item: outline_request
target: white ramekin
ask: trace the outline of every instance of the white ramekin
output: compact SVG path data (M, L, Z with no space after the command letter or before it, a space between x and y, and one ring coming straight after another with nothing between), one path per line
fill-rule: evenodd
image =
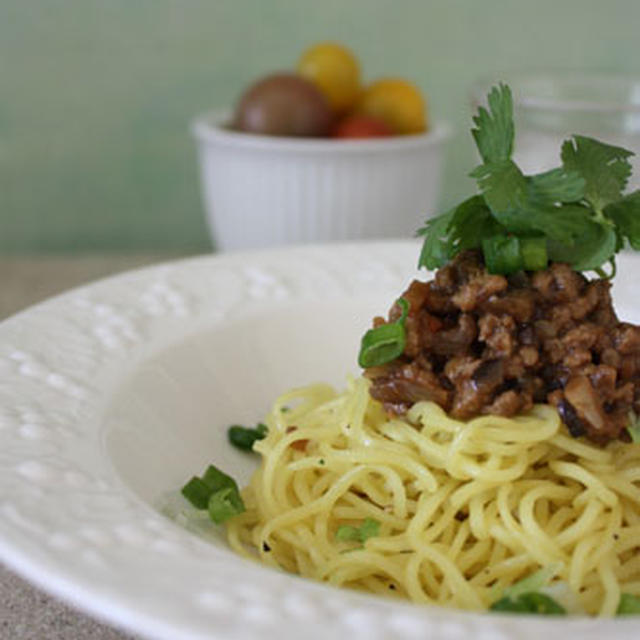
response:
M209 113L195 120L191 128L198 144L202 197L215 248L222 251L257 247L379 238L398 238L412 236L425 219L435 213L438 197L444 143L449 135L449 126L439 123L426 134L367 139L318 139L265 136L237 132L227 128L228 113Z

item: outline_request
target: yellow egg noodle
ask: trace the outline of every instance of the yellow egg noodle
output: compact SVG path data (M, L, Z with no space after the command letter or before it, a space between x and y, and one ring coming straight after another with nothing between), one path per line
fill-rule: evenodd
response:
M640 596L640 555L635 552L640 536L640 445L613 442L604 449L569 436L553 407L540 404L527 414L511 418L484 416L464 422L453 419L434 403L422 402L414 405L405 419L389 417L370 395L366 378L351 379L345 392L338 393L326 385L314 385L281 395L267 418L268 436L253 446L263 458L248 487L242 493L248 511L227 522L229 543L241 554L257 556L263 563L331 584L404 597L413 601L484 611L509 586L543 567L552 568L552 585L565 584L587 614L614 616L622 591ZM380 522L379 532L361 545L335 538L340 525L360 525L367 518Z

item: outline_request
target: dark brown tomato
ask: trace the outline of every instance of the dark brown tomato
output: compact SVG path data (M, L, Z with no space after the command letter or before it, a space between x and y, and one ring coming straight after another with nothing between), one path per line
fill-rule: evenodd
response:
M326 99L317 87L308 80L291 73L277 73L263 78L251 86L243 95L237 105L234 116L233 128L244 132L277 136L300 136L313 137L328 136L332 121L332 115Z

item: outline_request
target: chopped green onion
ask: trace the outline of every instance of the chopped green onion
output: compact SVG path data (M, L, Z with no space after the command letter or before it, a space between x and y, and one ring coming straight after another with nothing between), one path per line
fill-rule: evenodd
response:
M363 543L368 539L375 536L379 535L380 524L381 523L371 518L366 518L360 527L360 538Z
M640 614L640 597L626 593L621 593L620 601L615 615L627 615Z
M201 478L194 476L182 487L181 492L184 497L197 509L206 509L211 493L211 489Z
M401 309L401 314L400 318L396 321L398 324L402 324L404 326L409 310L409 305L408 301L403 298L399 298L396 303Z
M518 237L514 235L497 234L483 239L482 243L483 251L487 268L490 273L508 275L521 270L534 271L546 268L548 260L546 237L540 236L532 236Z
M238 491L238 487L236 481L231 477L213 465L209 465L202 479L209 487L212 493L224 488L231 488Z
M523 266L522 256L520 250L520 242L517 236L509 235L499 234L482 239L482 246L487 269L490 273L507 275L522 270Z
M209 465L202 477L194 476L183 486L181 491L184 497L196 508L202 510L208 510L211 520L219 524L231 517L244 511L245 507L240 494L238 486L234 479L213 465Z
M566 610L554 600L548 596L544 594L536 592L530 592L521 594L514 598L508 597L504 597L491 605L490 610L498 612L521 613L530 613L544 615L566 615Z
M370 518L365 518L360 526L356 527L351 525L343 525L338 528L336 532L336 539L339 541L355 541L363 543L368 539L376 536L379 534L380 524L377 520Z
M245 507L238 490L231 487L227 487L219 490L212 494L208 502L208 512L211 520L217 524L221 524L230 518L245 511Z
M395 323L390 323L368 331L363 337L358 362L361 367L366 368L381 365L396 359L402 354L406 345L406 336L404 327Z
M500 595L503 597L514 598L525 593L536 592L548 585L551 580L562 568L562 563L553 563L530 574L524 578L505 588Z
M638 417L634 411L629 411L629 420L630 424L627 426L627 430L630 436L633 443L640 443L640 421Z
M631 437L632 442L635 443L640 443L640 425L632 425L634 426L629 426L628 425L627 430Z
M360 532L359 528L354 526L348 525L342 525L337 529L336 534L336 540L345 542L346 541L360 541Z
M405 324L408 313L409 304L403 297L396 302L401 308L401 316L394 322L382 325L376 328L368 330L362 338L358 360L358 364L363 368L378 366L394 360L403 354L406 344L406 333Z
M247 451L251 451L255 442L266 437L268 429L263 423L259 423L255 428L249 428L238 425L233 425L228 428L228 438L231 444L237 448Z
M526 237L520 238L520 250L524 270L529 271L534 271L546 269L548 263L547 244L546 238L541 236L535 237Z

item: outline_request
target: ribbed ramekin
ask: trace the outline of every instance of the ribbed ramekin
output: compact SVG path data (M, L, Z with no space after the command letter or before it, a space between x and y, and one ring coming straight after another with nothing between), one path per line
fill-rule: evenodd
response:
M216 249L224 251L256 247L380 238L410 237L428 216L433 215L438 198L444 144L449 136L449 126L439 122L426 134L365 139L296 138L255 135L234 131L225 126L229 119L227 113L210 113L196 119L191 126L198 145L203 204Z

